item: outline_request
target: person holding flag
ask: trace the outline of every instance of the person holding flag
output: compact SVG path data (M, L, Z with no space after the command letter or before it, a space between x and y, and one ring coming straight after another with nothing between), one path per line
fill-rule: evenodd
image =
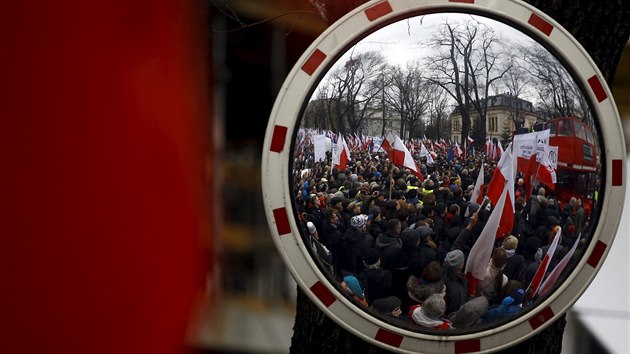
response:
M483 200L484 194L484 166L485 165L481 164L477 179L470 199L470 203L475 203L481 205ZM470 216L470 206L468 206L464 215L464 217Z
M493 255L493 250L495 241L495 237L500 224L508 195L509 185L505 183L503 190L482 231L471 249L466 263L465 272L468 282L469 297L477 295L477 287L483 285L483 290L489 295L493 295L487 279L491 278L493 273L495 276L499 276L495 269L502 267L507 259L506 255ZM471 218L470 224L474 225L477 220L477 212ZM491 263L491 256L496 258ZM472 232L472 227L467 230ZM458 239L453 246L456 246ZM485 206L483 202L482 207Z
M525 307L530 300L534 298L538 295L543 279L546 274L548 268L557 248L561 234L562 229L560 226L556 226L552 231L554 235L553 240L547 252L538 266L537 270L526 291L526 294L523 303Z
M507 150L501 157L487 188L487 196L494 205L498 205L498 201L504 188L507 188L507 198L505 202L505 207L502 211L502 216L500 221L500 225L497 231L497 238L501 239L509 235L512 230L514 221L515 205L514 189L515 181L515 172L516 162L512 154L512 147L510 144Z
M350 150L347 145L343 136L343 135L339 134L339 137L336 145L336 149L333 149L332 158L332 166L331 170L336 166L341 171L346 171L347 161L351 160L350 155Z

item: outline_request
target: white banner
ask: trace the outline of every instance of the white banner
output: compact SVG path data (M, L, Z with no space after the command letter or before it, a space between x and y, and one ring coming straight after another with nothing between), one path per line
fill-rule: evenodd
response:
M331 151L332 147L332 140L324 135L315 135L313 140L314 142L314 156L315 162L324 161L326 157L326 152Z
M549 140L550 130L549 129L542 131L515 135L513 141L514 148L516 157L527 159L536 151L537 155L537 161L542 161L542 157L545 151L545 147L548 146Z
M554 169L557 169L558 155L558 146L548 146L547 151L548 155L548 159L551 165Z

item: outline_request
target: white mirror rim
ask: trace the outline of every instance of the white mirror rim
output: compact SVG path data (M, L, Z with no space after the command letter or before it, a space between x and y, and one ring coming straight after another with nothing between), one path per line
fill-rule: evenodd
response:
M621 218L625 192L623 173L625 169L625 153L621 123L613 97L601 73L585 51L574 38L551 18L530 5L517 0L427 0L423 1L383 0L369 2L357 8L327 29L305 52L289 74L278 95L270 117L263 146L262 167L262 185L265 209L272 237L289 270L301 288L323 312L347 330L363 339L386 349L403 353L445 353L492 352L509 347L530 337L552 323L572 306L592 281L611 247ZM592 105L593 114L598 120L605 168L599 220L593 232L592 239L579 263L560 287L532 310L500 326L470 334L437 335L414 332L391 325L363 311L338 291L316 265L304 244L294 217L290 176L292 141L303 105L323 74L348 47L370 33L395 20L427 13L458 12L490 17L526 30L535 35L535 39L553 49L583 88Z

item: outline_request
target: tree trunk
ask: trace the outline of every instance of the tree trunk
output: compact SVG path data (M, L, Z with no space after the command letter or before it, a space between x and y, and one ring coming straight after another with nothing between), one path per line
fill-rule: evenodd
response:
M529 3L548 14L569 31L589 53L610 86L612 83L621 54L630 34L630 0L604 0L600 1L584 0L525 0ZM321 312L300 289L298 289L297 310L291 346L291 353L388 353L386 351L367 343L343 329ZM565 316L562 316L547 328L531 338L500 353L561 353L562 338L566 321ZM353 7L365 2L354 0L311 0L316 3L329 4L328 10L323 16L328 23L334 22Z

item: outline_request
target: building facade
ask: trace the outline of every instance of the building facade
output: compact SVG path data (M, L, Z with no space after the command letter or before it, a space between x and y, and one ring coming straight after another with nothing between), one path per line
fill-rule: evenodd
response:
M486 137L500 139L506 130L512 132L516 129L515 120L522 122L522 127L532 128L539 118L539 114L535 111L532 103L528 101L506 94L502 94L493 96L487 98L486 129ZM450 115L451 126L450 135L451 140L459 142L462 138L462 117L458 107ZM478 120L479 114L471 105L470 109L471 119L471 124L470 135L474 129L475 123Z

